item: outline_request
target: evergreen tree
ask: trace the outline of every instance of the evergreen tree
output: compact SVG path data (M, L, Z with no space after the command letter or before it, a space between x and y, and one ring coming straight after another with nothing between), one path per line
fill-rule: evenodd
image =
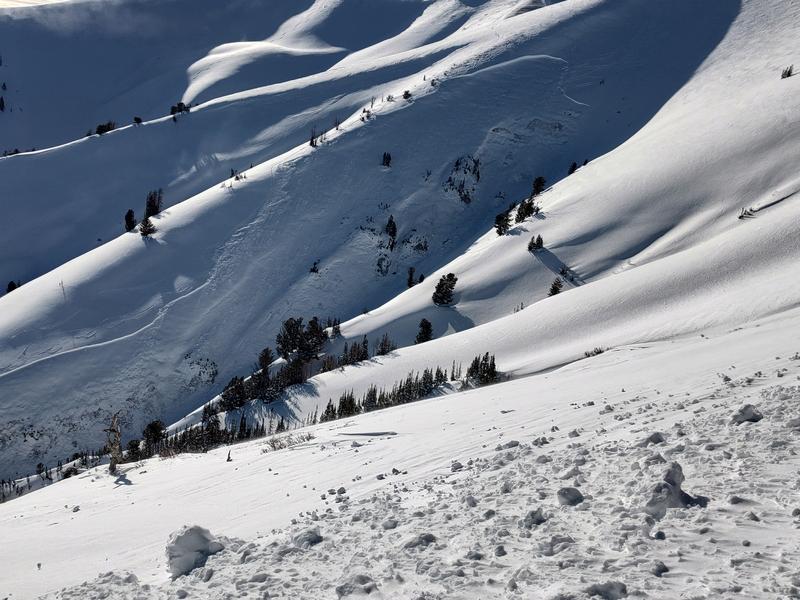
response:
M431 340L433 336L432 329L432 325L427 319L423 318L419 324L419 330L417 335L415 339L415 344L419 344L424 343Z
M9 282L6 289L6 293L9 293L17 289L18 285L12 280L13 281L9 281Z
M378 392L376 387L373 385L368 388L368 389L361 402L362 408L364 412L369 412L378 408Z
M533 182L532 189L532 193L531 197L535 197L544 191L546 182L545 178L542 176L537 176Z
M326 333L319 321L318 317L313 317L307 325L305 330L300 336L298 340L298 356L302 361L307 362L319 354L328 338Z
M499 236L505 235L508 231L510 226L510 218L508 212L504 212L499 214L495 216L494 226Z
M543 248L543 240L540 234L537 236L533 236L529 242L528 247L528 251L534 252Z
M125 215L124 222L125 220L125 231L130 232L136 227L137 223L133 209L128 209Z
M392 158L390 153L386 152L383 153L382 162L382 166L387 167L391 167L391 162Z
M140 233L142 237L147 237L151 235L157 231L156 227L155 227L148 216L140 223L139 227Z
M409 288L413 287L416 283L415 278L415 267L412 266L408 268L407 287Z
M140 447L141 441L137 439L133 439L128 442L126 449L127 453L126 456L126 462L135 462L139 460L141 454Z
M1 95L0 98L0 112L4 112L5 108L5 102L3 97Z
M293 352L299 348L304 333L303 326L303 319L290 317L283 323L280 331L276 337L276 348L277 352L282 358L287 359Z
M397 234L397 227L392 215L391 214L385 227L385 231L387 235L391 238L396 238Z
M568 175L570 175L574 173L577 169L578 166L576 162L573 162L570 166L568 171Z
M146 425L143 431L143 438L146 456L151 456L160 450L161 445L166 429L164 423L159 420L154 420Z
M321 423L335 420L337 418L337 414L336 409L333 404L332 400L330 398L325 410L319 418L319 422Z
M163 205L163 192L161 188L148 192L146 199L145 213L144 216L146 218L157 215L161 212Z
M563 283L561 279L557 277L553 282L548 293L548 296L553 296L561 292L563 285Z
M442 276L437 284L432 297L433 303L440 306L453 304L453 292L458 279L454 274L450 273Z
M358 414L359 408L352 391L346 392L340 397L337 412L337 418L342 418L352 416Z
M375 344L375 355L382 356L388 354L393 351L397 349L396 345L389 337L388 333L384 333L380 340Z
M259 367L269 380L269 367L275 359L272 351L270 347L265 347L259 354L258 359L258 363Z
M247 396L244 381L242 377L234 376L229 382L221 394L220 407L223 411L231 411L241 407L247 402Z

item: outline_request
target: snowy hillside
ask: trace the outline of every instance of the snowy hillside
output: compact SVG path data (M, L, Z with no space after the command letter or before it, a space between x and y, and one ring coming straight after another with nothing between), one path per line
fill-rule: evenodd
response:
M335 598L357 596L371 587L376 598L587 598L590 590L605 598L637 597L658 598L776 598L796 595L800 501L797 478L800 411L798 344L795 328L797 310L742 329L624 348L545 374L309 428L314 438L275 452L265 440L232 446L230 463L225 449L125 465L116 479L102 467L0 506L0 523L9 552L4 557L4 589L10 598L27 598L69 585L59 598L220 598L243 595L276 598ZM202 567L171 581L165 551L169 537L186 525L207 528L225 546ZM652 491L674 461L683 469L683 490L696 500L708 498L707 507L673 505L662 517ZM763 418L756 422L732 423L742 405L753 404ZM584 500L576 506L560 505L557 494L561 488L577 488ZM186 564L179 542L172 565Z
M536 174L552 183L563 178L570 163L610 152L658 116L618 151L660 153L664 143L687 143L671 135L673 113L676 126L730 91L718 70L703 67L716 57L721 69L749 58L750 44L764 48L760 34L777 49L754 56L740 76L771 91L751 98L779 105L761 143L785 134L794 79L779 81L774 71L791 53L780 44L794 42L780 12L769 16L758 31L748 30L749 4L738 18L736 3L713 3L695 20L696 4L572 0L535 10L537 2L392 2L384 24L371 3L313 2L302 15L262 34L271 44L208 47L202 57L184 62L190 82L180 97L203 102L173 121L168 116L39 152L1 158L3 197L13 197L14 234L3 238L3 269L10 279L38 277L0 300L0 382L5 420L0 437L0 473L10 475L102 443L102 430L112 413L122 408L126 435L134 435L151 418L174 421L220 391L232 375L244 374L287 316L349 318L387 302L404 289L409 265L428 276L453 260L477 261L474 254L464 254L490 227L496 213L526 196ZM568 263L584 281L602 280L648 253L661 256L700 242L710 212L721 220L758 190L760 197L787 183L788 162L771 163L766 176L752 161L741 178L750 187L731 196L704 196L711 182L675 170L694 157L683 152L679 162L637 161L630 179L601 168L614 154L592 163L543 196L548 249L543 262L501 248L524 236L512 236L492 244L502 259L483 282L468 275L456 292L466 302L436 318L436 336L508 315L521 302L530 307L544 296L558 260ZM336 64L309 75L287 68L288 79L249 89L262 71L239 63L268 60L278 38L320 51L318 69L326 68L333 47L347 48ZM153 220L158 230L152 240L120 232L127 207L140 218L145 194L163 186L168 209ZM410 321L428 287L407 294L416 299L389 315L387 323ZM390 214L398 225L398 246L390 252L381 231ZM596 341L571 332L575 346L622 343L626 336ZM692 74L709 77L708 94L691 93ZM613 179L628 193L613 195L592 183ZM317 149L307 145L311 127L329 131ZM681 204L670 207L653 194L681 194ZM562 311L548 335L577 317ZM478 160L479 172L461 173L454 167ZM563 363L565 354L555 354L536 368ZM148 10L176 10L173 3L149 3ZM225 179L233 168L244 171L247 179ZM384 151L393 155L390 169L379 166ZM245 90L206 100L215 89L225 94L235 87ZM11 11L6 25L18 32L16 13ZM502 369L518 368L500 353ZM72 3L42 9L68 12ZM158 103L165 108L178 94L171 93ZM694 104L679 103L684 88ZM699 135L690 119L684 130ZM392 332L405 344L409 333Z
M63 2L0 0L0 196L7 226L0 238L0 276L9 291L0 297L0 535L0 598L339 598L362 595L388 599L783 598L799 596L800 322L800 80L788 67L800 63L800 4L767 0L271 0L67 0ZM461 373L479 356L479 375ZM86 458L108 442L110 455ZM125 460L111 476L108 460Z

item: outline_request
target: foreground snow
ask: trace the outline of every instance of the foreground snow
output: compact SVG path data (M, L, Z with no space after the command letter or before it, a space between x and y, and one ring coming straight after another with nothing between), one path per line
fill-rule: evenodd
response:
M0 506L0 522L6 547L15 549L4 558L5 589L11 598L24 598L91 580L56 596L63 598L227 597L245 592L263 597L324 598L373 589L376 598L584 597L591 585L618 582L631 594L657 598L716 598L739 591L746 597L774 597L794 594L800 539L792 510L800 506L797 477L800 403L798 343L792 327L797 311L743 328L610 352L553 372L309 428L315 439L273 452L264 440L231 447L232 462L226 462L227 449L129 465L117 480L97 469ZM189 574L170 580L165 552L168 537L186 524L206 528L226 547ZM682 465L685 492L710 498L707 508L670 509L662 520L649 523L644 508L671 461ZM764 414L761 422L732 424L731 417L747 402ZM575 507L561 506L555 493L562 487L578 487L585 500ZM670 570L658 578L650 572L658 560ZM644 444L656 431L665 437L664 443ZM612 599L620 586L596 588Z

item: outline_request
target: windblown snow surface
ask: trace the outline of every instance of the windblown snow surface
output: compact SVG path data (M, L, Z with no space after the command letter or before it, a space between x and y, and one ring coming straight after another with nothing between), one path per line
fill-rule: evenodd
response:
M98 467L0 506L0 596L83 598L241 597L332 598L363 594L381 598L663 598L792 597L800 594L798 507L800 223L800 77L780 78L781 69L800 61L799 8L796 2L656 0L366 0L96 1L0 9L1 150L24 150L0 160L0 191L7 228L0 240L0 277L25 283L0 299L0 478L19 477L81 449L99 447L111 415L120 410L126 440L156 417L179 428L192 424L233 375L246 375L287 316L339 316L343 336L328 349L386 333L401 347L389 355L317 376L268 407L253 401L249 415L271 410L296 424L344 392L391 385L411 372L491 352L510 381L295 431L291 448L276 450L264 439L214 451L128 465L117 479ZM537 174L552 184L538 199L543 211L499 236L490 228L496 214L526 197ZM141 213L147 191L162 187L167 201L151 239L120 231L126 209ZM435 307L430 297L441 274L458 274L454 306ZM574 275L561 294L547 298L548 287L564 266ZM434 341L412 344L422 317L433 322ZM390 214L398 224L397 246L391 249L383 228ZM427 279L406 290L406 271L412 266ZM101 136L83 133L110 119L118 128ZM189 114L165 116L178 100L193 104ZM528 253L531 235L543 235L545 250ZM316 148L308 145L311 129L327 134ZM589 162L567 177L567 166Z

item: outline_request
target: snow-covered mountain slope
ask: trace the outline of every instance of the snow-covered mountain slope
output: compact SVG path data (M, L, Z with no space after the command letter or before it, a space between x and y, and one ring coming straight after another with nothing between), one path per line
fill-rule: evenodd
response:
M375 582L377 598L586 598L591 586L614 582L625 585L628 596L657 598L790 597L796 588L798 481L798 409L797 309L735 330L622 348L544 374L308 428L314 438L285 450L272 451L265 440L233 446L227 463L227 449L127 465L116 480L101 467L0 506L0 523L5 545L3 589L12 598L27 598L66 586L79 586L56 596L63 598L219 598L242 595L277 598L338 598L337 586ZM198 525L221 537L225 548L187 576L170 581L163 550L171 533L185 525ZM709 498L707 507L674 508L660 518L652 492L673 460L682 467L687 494ZM735 426L730 419L744 403L753 403L764 419ZM573 507L559 505L556 492L563 487L577 487L585 501ZM302 532L318 526L321 543L303 548ZM659 560L670 570L659 577L651 573Z
M478 352L496 353L500 370L513 375L532 373L580 359L588 350L667 339L720 326L733 326L795 307L800 299L797 271L800 248L796 235L800 205L796 201L800 180L796 165L800 124L794 117L798 81L777 78L772 60L789 61L784 49L794 31L782 11L765 11L760 3L748 3L719 47L691 79L651 121L620 147L584 167L540 196L541 214L513 227L507 236L486 233L462 255L383 306L344 324L336 348L362 338L377 339L385 332L404 348L359 368L324 373L293 393L283 413L301 416L324 408L327 402L352 389L359 396L378 381L389 387L410 372L455 361L467 364ZM440 274L457 273L455 307L434 307L430 297ZM566 293L546 299L548 287L566 264L576 277ZM420 346L411 346L421 317L432 321L436 340ZM532 254L526 249L532 235L542 235L547 249ZM756 218L737 219L742 208L751 207ZM196 422L199 410L178 425ZM528 308L514 312L521 303ZM736 102L724 102L735 94Z
M64 263L0 299L0 383L4 420L0 434L0 476L100 443L108 416L121 408L128 436L152 418L174 421L213 396L232 375L245 373L286 316L351 316L386 303L403 290L409 265L428 275L454 260L467 269L456 293L464 303L435 315L436 333L464 330L509 314L520 301L529 306L543 297L558 259L568 263L589 286L519 313L507 351L484 335L464 339L473 353L495 348L503 369L520 372L555 366L590 347L647 339L648 330L600 335L596 326L576 330L575 323L624 320L632 308L617 300L625 292L605 279L615 271L729 236L728 212L757 192L759 199L790 183L788 161L766 164L774 155L793 156L788 133L795 80L779 81L776 72L795 48L790 6L720 3L572 0L535 10L540 4L495 0L484 2L400 2L405 21L389 10L384 24L366 3L308 3L305 14L251 37L273 42L218 47L184 65L191 79L182 97L205 102L173 123L168 117L47 150L0 160L2 195L21 199L10 207L15 233L2 239L3 270L32 275ZM558 181L571 162L606 154L641 129L658 112L655 120L618 150L585 167L544 195L545 219L516 230L543 228L549 250L537 259L524 255L521 234L493 242L483 236L497 212L526 195L536 174ZM705 151L713 141L696 130L718 121L742 128L746 107L709 108L734 93L743 106L776 109L749 116L767 129L753 132L749 140L764 145L763 161L736 162L744 188L732 198L710 193L712 180L731 176L723 161L733 150ZM318 48L321 62L333 56L332 47L351 50L327 71L238 92L204 101L215 94L254 85L262 70L246 66L272 60L276 35L292 48ZM434 280L429 280L378 311L343 328L351 335L388 328L406 344ZM151 241L130 233L116 237L124 211L157 186L164 186L168 205L190 196L154 219L158 232ZM625 275L644 296L636 301L642 315L660 301L646 290L676 276L660 259L647 266L652 276ZM542 330L523 331L549 312L547 336L573 340L549 357L519 353ZM448 363L468 347L452 342L408 351L414 365ZM751 257L751 270L769 276L760 259L788 262L791 242L779 239L777 251ZM796 294L791 278L784 279L772 305L754 307L751 317L787 305ZM788 203L770 209L753 224L775 234ZM390 213L398 223L398 248L390 252L381 231ZM330 130L318 149L306 144L311 126ZM454 165L479 159L480 175L454 173ZM464 178L469 204L447 186L452 176ZM231 168L246 169L246 180L223 180ZM652 328L660 338L692 327ZM391 169L379 167L382 152L393 156ZM684 141L671 132L703 137ZM381 381L393 382L391 368ZM308 273L317 260L320 273Z

